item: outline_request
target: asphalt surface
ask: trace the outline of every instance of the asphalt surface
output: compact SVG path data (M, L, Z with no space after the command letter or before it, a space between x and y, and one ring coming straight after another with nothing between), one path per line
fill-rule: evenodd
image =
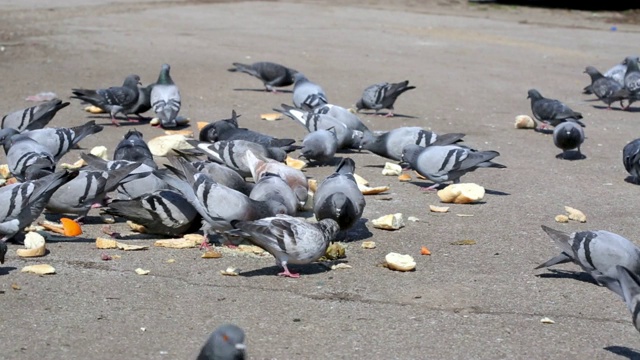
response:
M324 87L331 103L352 107L365 87L375 82L408 80L417 87L397 100L395 119L363 114L361 118L373 130L388 130L398 126L422 126L439 133L465 132L465 143L482 150L497 150L506 169L481 169L462 178L489 190L481 205L452 205L449 214L430 214L427 207L440 204L436 194L419 191L423 181L405 183L380 175L385 159L366 152L338 154L355 158L358 173L375 185L391 185L389 193L368 197L362 225L346 235L348 269L331 271L319 264L300 267L301 279L279 278L272 257L225 256L219 259L201 259L199 249L172 250L152 247L144 252L100 251L93 245L102 225L95 210L78 239L50 241L48 256L30 260L17 258L14 244L0 270L0 359L194 359L211 330L228 321L245 328L250 357L256 359L615 359L640 357L640 342L624 303L612 293L594 283L574 265L558 266L566 272L534 271L534 267L559 252L540 227L541 223L565 231L605 229L637 240L638 186L627 183L621 160L622 146L638 136L638 108L608 110L581 91L590 79L582 72L588 64L604 70L637 51L639 25L610 23L619 14L480 5L400 2L390 5L371 1L345 6L325 1L302 3L276 2L117 2L64 0L53 5L37 1L2 2L0 13L0 114L31 105L23 98L47 90L67 99L71 88L119 86L126 75L137 72L145 84L156 80L162 62L172 64L172 76L182 90L182 113L194 122L223 119L236 109L242 125L277 136L302 139L305 130L288 119L274 122L259 121L259 115L291 101L291 93L265 94L259 81L246 75L227 72L232 62L274 61L296 68ZM513 128L515 115L531 113L526 90L536 88L545 96L560 99L584 114L586 140L582 148L586 160L560 161L550 136ZM127 130L137 128L150 140L163 131L144 124L127 124L115 129L104 115L95 116L106 130L80 143L85 150L100 144L112 151ZM374 229L369 220L395 212L420 219L395 232ZM413 254L418 265L414 272L398 273L380 266L387 252ZM51 123L56 126L80 125L90 117L74 99ZM587 223L556 224L554 218L567 204L586 213ZM47 262L56 268L58 274L43 277L19 272L24 265ZM129 243L151 245L153 240L131 234L122 222L114 227L126 234ZM334 171L332 167L306 169L307 176L320 179ZM240 276L228 277L219 274L229 266L240 268ZM376 241L376 250L361 249L363 240ZM476 245L456 246L451 242L475 239ZM77 161L79 151L73 150L62 162ZM102 252L122 257L102 262ZM420 256L421 246L430 248L432 256ZM133 272L138 267L151 271L144 277ZM556 324L540 323L547 316Z

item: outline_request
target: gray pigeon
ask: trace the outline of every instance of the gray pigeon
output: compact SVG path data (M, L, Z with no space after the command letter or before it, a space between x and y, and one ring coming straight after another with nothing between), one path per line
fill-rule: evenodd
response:
M623 151L623 163L626 170L630 175L633 183L640 184L640 137L630 142L624 146Z
M590 76L592 82L590 86L591 92L595 94L600 100L607 104L608 109L611 109L611 104L619 100L622 108L622 101L630 95L626 89L625 91L624 85L613 79L603 76L594 66L587 66L584 72Z
M15 111L12 112L3 116L0 128L4 129L11 128L20 132L28 129L32 130L44 128L53 118L57 112L70 104L69 102L62 102L62 100L54 99L35 106Z
M238 191L248 196L252 191L254 184L246 181L238 172L230 168L225 165L214 162L206 161L192 161L191 164L195 167L198 172L208 175L213 181Z
M409 144L403 150L402 157L402 161L408 163L410 167L416 171L421 175L436 183L424 190L430 190L434 189L442 183L450 180L454 183L460 183L460 177L479 168L506 168L506 166L490 161L501 154L496 151L475 151L454 145L439 146L435 145L424 147L413 144Z
M312 113L329 115L333 117L347 126L347 128L364 132L370 131L369 129L362 121L359 117L347 109L343 107L336 105L330 104L326 104L313 109Z
M211 334L202 348L196 360L245 360L246 356L245 334L243 330L237 326L232 324L226 324L219 327Z
M126 77L122 86L118 87L112 87L105 89L92 90L88 89L72 89L73 96L70 97L82 100L102 109L110 114L111 118L112 124L116 126L121 126L114 116L120 113L126 116L131 113L133 108L137 107L139 95L138 85L140 85L140 76L133 74ZM139 120L135 120L127 118L129 122L136 122Z
M55 171L56 162L54 156L51 152L48 147L31 138L24 134L17 134L4 139L3 146L5 151L8 168L12 175L21 182L28 180L34 180L52 173Z
M328 130L332 128L335 132L338 144L338 149L350 148L353 141L353 130L349 129L345 124L332 116L327 114L315 113L295 108L281 103L282 109L273 109L280 112L281 112L288 117L300 123L310 132L320 129Z
M195 222L199 222L200 216L194 207L178 192L171 190L159 190L142 196L136 199L128 200L112 200L104 211L108 214L125 218L145 227L145 233L174 237L183 235L192 227Z
M389 159L400 161L402 156L402 152L405 146L412 144L425 147L432 145L449 145L457 143L461 141L465 134L459 133L437 134L419 127L400 127L387 132L377 135L371 132L359 133L362 137L359 141L361 149L369 150L370 152Z
M615 81L624 87L624 76L627 70L626 59L621 63L617 64L612 67L603 74L604 77L611 79ZM592 84L588 84L583 90L583 94L593 94Z
M557 155L557 158L564 159L572 158L567 151L573 149L577 149L577 158L584 158L580 151L580 147L584 140L584 130L574 122L563 122L554 128L553 137L554 144L563 151L562 153Z
M574 262L593 277L598 283L605 286L623 298L623 293L617 280L617 274L616 265L620 265L625 267L636 274L640 274L640 248L624 237L604 230L576 232L570 234L541 225L543 229L563 252L534 269L539 269L563 263Z
M124 135L123 139L119 142L114 151L114 160L125 160L133 162L140 162L156 170L158 167L153 158L153 155L145 141L143 139L143 134L134 129L135 130L130 130Z
M73 148L83 139L88 136L102 131L103 127L95 124L94 119L83 125L71 128L54 128L48 127L40 129L23 131L22 134L36 141L49 149L50 153L53 155L56 162L60 160L69 150ZM0 142L4 142L5 139L20 133L12 128L8 128L0 130Z
M571 109L566 105L558 100L545 98L535 89L529 89L527 98L531 99L531 109L533 114L536 119L548 125L556 126L562 122L567 121L573 121L584 127L584 124L578 119L582 119L582 114Z
M634 102L640 99L640 75L639 58L636 56L631 56L626 58L627 68L624 78L624 83L625 89L629 92L629 96L627 106L623 109L629 109L630 105Z
M366 204L364 196L359 189L354 177L355 169L355 162L350 158L344 158L337 167L334 173L323 180L318 186L314 196L314 205L313 209L316 219L321 220L329 218L335 220L339 225L341 230L345 230L350 228L361 218Z
M292 216L296 215L297 209L297 199L295 194L286 181L277 174L269 173L264 173L256 182L249 196L252 199L272 204L274 209L281 207L276 204L284 205L287 214Z
M176 118L181 108L181 100L180 91L173 81L170 75L170 64L163 64L157 81L152 88L150 96L151 104L157 116L160 120L160 125L164 128L171 128L177 126Z
M383 82L374 84L365 88L361 97L356 104L357 111L359 112L363 109L370 109L375 110L376 116L381 109L387 109L390 111L384 116L389 117L394 116L394 103L401 94L407 91L415 88L415 86L408 86L409 81L407 80L399 83L391 83Z
M301 277L299 273L292 273L288 268L288 264L307 264L315 261L324 255L330 242L334 240L340 228L336 221L329 218L321 220L317 223L311 223L299 218L286 215L278 215L278 216L266 218L254 221L232 221L233 226L240 231L231 233L240 234L256 245L271 253L276 258L276 264L285 270L277 275L295 278Z
M336 134L334 128L330 128L329 130L321 129L308 133L304 138L302 142L302 148L299 156L322 165L328 164L333 160L338 147Z
M46 206L46 212L60 214L74 214L79 215L74 219L78 222L82 222L90 210L94 208L103 206L108 193L115 190L119 184L143 177L149 175L146 173L132 173L135 169L139 167L140 163L133 163L117 169L109 171L89 170L80 170L75 178L57 189L50 198Z
M296 108L303 110L310 110L328 103L328 101L324 91L319 85L309 81L305 75L299 72L294 74L295 84L293 90L293 103Z
M277 87L285 87L294 84L294 74L298 72L295 70L279 64L265 61L266 62L256 62L252 64L233 63L234 67L227 70L231 72L240 72L248 74L257 78L263 82L266 91L277 93Z
M624 300L628 308L632 315L632 322L636 330L640 331L640 277L625 267L624 266L616 265L617 275L617 279L620 285L620 286Z
M6 246L5 242L13 237L19 232L36 220L42 212L51 195L59 188L75 176L75 172L62 171L51 174L41 179L8 185L0 188L0 202L6 205L0 210L0 234L3 236L0 240L0 264L4 262L4 253L6 253Z

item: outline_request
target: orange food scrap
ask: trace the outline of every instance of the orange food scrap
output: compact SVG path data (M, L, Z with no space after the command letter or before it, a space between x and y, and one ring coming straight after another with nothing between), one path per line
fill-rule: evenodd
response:
M422 246L421 251L421 255L431 255L431 254L430 250L425 246Z
M82 234L82 230L80 225L75 221L71 219L67 218L61 218L60 220L62 224L64 231L64 235L73 237L74 236L78 236Z

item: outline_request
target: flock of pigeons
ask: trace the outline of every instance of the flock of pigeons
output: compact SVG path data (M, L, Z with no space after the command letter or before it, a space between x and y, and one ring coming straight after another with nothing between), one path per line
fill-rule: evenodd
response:
M200 130L198 140L188 140L194 149L177 151L167 157L170 164L159 167L141 133L135 130L128 131L115 149L111 161L86 153L80 154L87 165L77 170L55 171L61 157L85 138L104 129L92 120L83 125L69 128L47 126L56 113L70 104L57 99L7 114L2 118L0 136L9 170L18 182L0 188L0 199L11 205L0 214L0 263L4 262L8 240L12 240L43 213L73 215L80 223L92 208L100 207L104 212L143 225L148 233L164 236L177 236L201 228L208 237L203 246L208 246L208 241L232 245L239 239L246 239L272 254L283 271L278 276L300 277L288 268L289 264L308 264L320 258L337 235L352 228L362 216L366 203L354 177L356 164L352 158L344 157L337 163L336 152L349 149L364 149L381 157L403 163L434 183L425 190L432 190L447 181L458 183L465 174L480 168L506 168L493 160L500 154L495 151L478 151L461 142L465 135L461 133L437 134L419 127L400 127L387 132L372 131L356 116L361 110L388 111L384 116L393 116L395 102L401 94L415 88L407 82L374 84L364 90L353 111L331 103L321 86L311 81L302 72L271 62L259 62L251 64L234 63L231 71L250 74L263 82L266 91L277 92L278 88L293 85L292 106L283 103L277 110L309 131L299 145L294 139L278 138L240 126L235 110L230 118L212 122ZM640 271L640 248L620 236L604 231L590 231L567 234L543 226L563 252L538 268L569 262L577 263L598 282L624 298L634 316L633 321L639 331ZM141 121L144 113L152 109L164 129L179 126L180 92L170 75L170 65L163 64L156 83L143 87L138 75L128 75L122 85L96 90L74 88L72 97L94 105L110 115L113 125L119 126L118 113L126 116L128 121ZM545 124L536 130L545 132L548 125L553 126L554 143L563 150L579 149L584 139L582 116L558 100L544 98L536 89L528 91L534 117ZM586 69L593 83L584 89L608 104L627 99L627 107L640 97L640 74L637 57L629 57L603 76L591 66ZM244 333L234 325L225 325L215 331L202 349L199 359L231 359L244 354ZM293 150L316 166L335 165L335 170L319 183L313 197L309 199L308 180L303 172L283 163ZM624 148L624 165L634 179L640 177L640 138ZM317 223L296 217L306 207L313 210Z

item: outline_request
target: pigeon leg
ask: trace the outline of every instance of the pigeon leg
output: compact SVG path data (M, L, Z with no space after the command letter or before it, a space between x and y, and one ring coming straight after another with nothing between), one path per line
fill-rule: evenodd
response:
M112 115L111 117L111 121L114 126L118 127L120 126L119 121L115 118L116 117Z
M434 184L428 187L420 187L420 190L425 191L435 191L436 189L440 184L436 183L435 183Z
M138 123L141 121L138 119L133 119L127 116L127 121L129 122Z
M284 271L279 273L278 272L278 276L290 277L291 278L299 278L301 274L297 273L291 273L288 268L286 262L282 262L282 266L284 269Z
M390 110L386 115L385 113L384 117L393 117L394 115L393 110Z

